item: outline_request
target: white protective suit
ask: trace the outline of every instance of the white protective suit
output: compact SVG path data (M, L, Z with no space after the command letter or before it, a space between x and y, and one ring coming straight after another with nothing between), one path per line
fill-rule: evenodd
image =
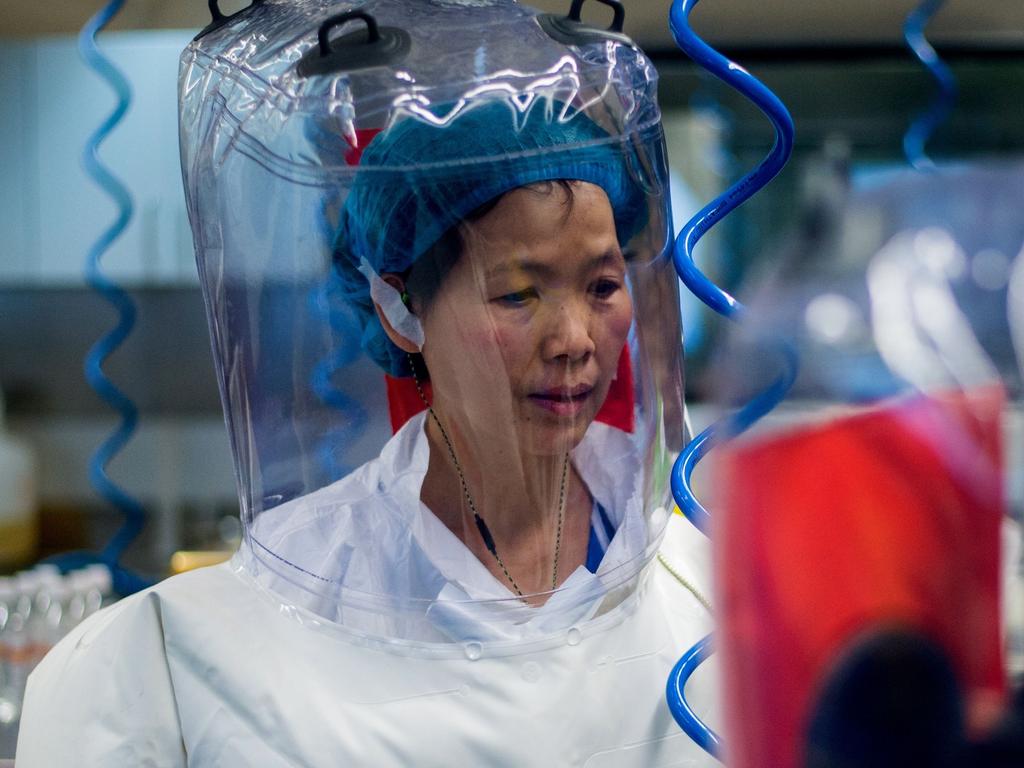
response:
M484 648L479 643L379 641L286 600L267 578L253 579L245 543L230 563L177 576L100 612L68 635L46 658L30 678L17 757L18 768L59 766L396 766L700 766L717 764L678 729L665 703L665 681L678 656L712 629L711 615L690 589L708 593L709 547L701 535L681 517L673 515L660 553L690 588L655 560L650 564L638 589L615 607L555 633L537 633ZM292 522L323 507L325 496L355 498L368 477L399 495L398 478L418 489L425 467L427 449L422 416L411 420L386 447L379 459L335 485L290 504ZM687 696L697 711L713 724L718 722L714 673L705 666L692 679ZM611 429L595 423L573 459L598 501L611 489L600 487L598 467L587 466L588 444L615 438ZM475 593L506 588L478 563L476 573L447 575ZM449 568L462 561L457 538L425 550ZM613 558L630 525L620 517L604 558ZM474 635L461 614L446 633ZM421 505L428 533L440 523ZM592 575L577 571L565 583Z

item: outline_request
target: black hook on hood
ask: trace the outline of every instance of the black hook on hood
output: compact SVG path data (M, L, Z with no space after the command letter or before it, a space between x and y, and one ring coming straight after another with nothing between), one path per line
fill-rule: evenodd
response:
M400 61L409 52L410 38L406 31L395 27L379 26L375 18L364 10L357 9L333 16L321 23L317 33L318 44L305 53L296 66L298 75L304 77L390 65ZM328 38L331 31L357 19L365 23L365 29L353 31L332 41Z

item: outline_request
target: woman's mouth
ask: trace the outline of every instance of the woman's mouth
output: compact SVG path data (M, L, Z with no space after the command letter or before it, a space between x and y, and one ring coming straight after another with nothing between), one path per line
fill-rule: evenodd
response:
M573 387L558 387L532 393L528 396L529 400L540 407L560 417L576 417L586 408L593 391L593 386L581 384Z

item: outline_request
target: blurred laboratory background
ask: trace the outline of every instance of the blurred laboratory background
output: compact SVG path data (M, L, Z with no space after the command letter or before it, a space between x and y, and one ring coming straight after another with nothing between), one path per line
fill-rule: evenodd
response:
M3 0L0 29L0 380L5 412L2 478L26 477L0 491L0 568L10 572L61 550L100 548L119 526L119 516L92 490L88 475L89 458L116 423L115 416L89 386L81 370L89 348L118 321L116 311L84 283L83 270L89 248L117 216L116 206L83 171L79 158L86 141L115 106L114 92L79 56L74 35L103 4L90 0L69 0L58 7ZM127 229L101 260L105 273L128 289L137 306L137 326L105 366L110 378L139 408L138 430L111 465L111 477L144 503L150 518L143 533L125 554L126 563L154 577L167 572L174 552L229 548L239 529L230 453L222 422L180 178L177 135L176 77L178 53L209 19L208 4L199 0L130 0L99 39L101 47L129 79L133 97L128 113L103 144L100 156L130 189L135 211ZM734 292L771 259L815 196L828 195L828 173L844 174L853 187L873 184L907 165L901 141L909 125L934 96L935 83L902 43L902 25L914 2L705 1L692 17L699 32L762 79L788 105L797 126L794 157L778 179L703 240L696 256L712 277ZM626 30L652 55L660 72L677 228L704 203L762 158L773 136L770 126L749 102L700 71L674 48L667 26L668 2L626 2ZM959 92L953 111L928 143L929 154L939 162L1015 159L1024 149L1024 11L1016 0L949 0L928 25L929 37L958 80ZM697 422L709 386L703 371L721 327L684 294L688 394ZM607 8L587 3L585 18L602 25ZM559 12L568 0L542 0L535 5ZM221 4L225 14L247 5L233 0ZM12 501L31 493L30 504Z
M62 551L100 552L122 524L121 516L89 483L90 458L118 421L85 380L82 364L91 346L118 321L116 311L84 282L83 270L90 247L117 216L117 207L82 170L82 146L115 106L114 92L79 57L75 35L102 4L97 0L69 0L56 4L1 1L0 6L0 548L0 575L12 575ZM204 0L129 0L98 43L129 80L132 92L130 111L103 144L100 156L129 189L135 205L131 223L103 257L104 271L128 291L137 311L136 327L104 367L109 377L138 407L138 429L110 465L111 478L142 503L148 522L122 558L124 564L151 580L230 553L240 534L231 453L223 424L182 189L178 152L176 80L178 53L210 19ZM775 182L703 240L696 257L713 279L741 296L828 196L876 185L907 166L902 137L935 94L935 83L903 44L902 25L916 3L902 0L847 3L836 0L703 0L691 19L698 32L765 82L789 108L797 125L794 158ZM774 136L770 126L748 102L702 72L675 49L667 27L668 0L628 0L625 28L657 63L672 170L676 227L763 157ZM929 25L927 34L956 77L959 92L952 111L927 144L935 162L1013 162L1024 155L1024 8L1019 0L948 0ZM708 376L722 324L683 295L687 393L695 424L707 423L712 377ZM1005 376L1014 403L1007 425L1010 508L1020 515L1024 490L1019 372L1013 368ZM111 598L110 575L84 569L49 592L58 603L81 593L80 616ZM56 583L54 573L45 569L4 581L0 610L13 616L18 593ZM342 387L363 397L380 397L375 382L352 371ZM1005 293L1009 268L979 277ZM584 17L606 26L608 9L589 2ZM564 13L570 0L540 0L534 5ZM221 2L225 14L247 6L247 2ZM388 430L382 423L368 425L367 432Z

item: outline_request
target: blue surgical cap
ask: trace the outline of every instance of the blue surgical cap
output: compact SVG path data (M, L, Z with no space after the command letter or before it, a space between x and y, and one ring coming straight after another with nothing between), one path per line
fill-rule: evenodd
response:
M342 212L333 256L341 294L356 311L362 324L361 346L387 372L396 376L411 376L407 356L388 339L372 305L369 280L359 268L364 261L378 274L406 272L442 236L479 207L513 189L533 183L563 179L590 182L602 188L610 200L620 243L624 243L641 228L646 209L643 193L627 168L628 144L612 137L580 112L565 118L560 104L539 98L525 113L508 101L489 101L457 112L455 117L443 120L437 116L452 113L451 106L419 116L404 117L376 136L366 147Z

